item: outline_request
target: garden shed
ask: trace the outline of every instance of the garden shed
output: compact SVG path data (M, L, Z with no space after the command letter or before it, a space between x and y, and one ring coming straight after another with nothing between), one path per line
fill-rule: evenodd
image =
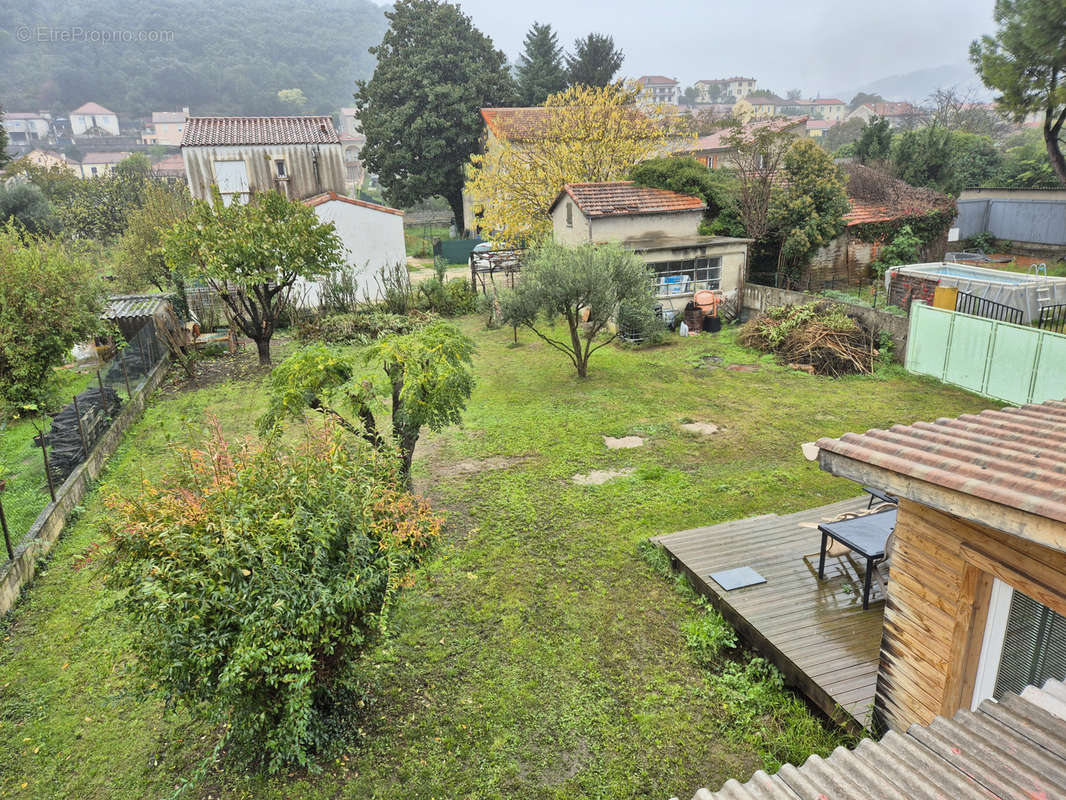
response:
M957 712L1052 679L1066 680L1066 402L1055 401L970 415L818 440L818 460L822 469L898 497L898 517L889 556L889 569L874 713L875 723L899 731Z
M107 307L100 318L115 323L126 341L133 341L143 328L150 323L154 323L157 330L162 330L167 321L173 317L173 311L168 297L163 294L140 294L130 295L112 296L108 298Z

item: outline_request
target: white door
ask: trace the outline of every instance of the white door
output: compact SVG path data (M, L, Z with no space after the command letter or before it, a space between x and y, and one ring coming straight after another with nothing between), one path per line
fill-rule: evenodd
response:
M245 202L249 195L249 185L246 163L242 160L233 160L229 161L214 161L215 180L223 199L224 204L228 205L235 197L240 202Z

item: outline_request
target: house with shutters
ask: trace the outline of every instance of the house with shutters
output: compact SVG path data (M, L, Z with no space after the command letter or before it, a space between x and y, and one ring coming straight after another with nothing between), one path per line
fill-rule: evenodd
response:
M212 187L217 186L225 204L245 201L256 192L275 190L296 201L330 192L344 195L346 183L341 139L330 116L278 116L274 117L189 117L181 141L181 151L192 196L211 202Z
M158 145L172 147L180 146L186 123L190 115L188 106L179 111L156 111L151 113L151 121L142 135L142 141L148 145Z

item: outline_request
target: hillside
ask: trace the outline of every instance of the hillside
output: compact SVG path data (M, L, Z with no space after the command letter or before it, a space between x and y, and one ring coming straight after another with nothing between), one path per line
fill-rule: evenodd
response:
M351 102L355 80L369 77L375 65L368 48L379 43L387 27L383 8L367 0L306 0L298 5L274 0L231 0L225 4L203 0L126 2L122 0L47 0L27 3L14 0L0 0L0 101L7 110L70 110L91 99L121 114L140 115L155 109L172 109L187 105L196 113L226 114L327 112ZM308 99L305 106L278 102L278 90L299 88ZM85 41L90 35L112 41Z
M991 100L992 93L984 87L969 63L958 63L914 71L882 78L860 87L856 90L846 94L849 98L859 91L880 95L889 100L897 100L923 103L936 89L955 87L962 95L973 90L975 102Z

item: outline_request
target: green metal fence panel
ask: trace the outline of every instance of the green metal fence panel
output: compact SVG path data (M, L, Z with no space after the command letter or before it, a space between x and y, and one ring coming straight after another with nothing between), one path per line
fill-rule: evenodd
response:
M927 315L920 313L929 307L914 303L912 308L905 363L907 369L918 374L930 375L942 379L946 352L946 347L950 334L952 320L950 315Z
M1044 331L1037 361L1037 367L1032 386L1032 397L1039 398L1036 402L1052 399L1066 399L1066 336Z
M464 264L468 262L468 258L474 247L482 241L481 239L465 239L463 240L442 240L435 244L434 249L434 253L446 259L449 264Z
M983 384L995 322L988 319L963 315L959 315L953 318L942 379L947 382L973 389L978 392Z
M1018 404L1028 403L1031 395L1031 382L1026 376L1032 376L1041 342L1039 335L1034 337L1032 329L1008 325L997 325L993 345L990 349L987 374L983 393Z
M916 303L911 309L911 320L905 367L911 372L931 376L998 400L1019 404L1066 399L1066 335L1020 325L985 319Z

